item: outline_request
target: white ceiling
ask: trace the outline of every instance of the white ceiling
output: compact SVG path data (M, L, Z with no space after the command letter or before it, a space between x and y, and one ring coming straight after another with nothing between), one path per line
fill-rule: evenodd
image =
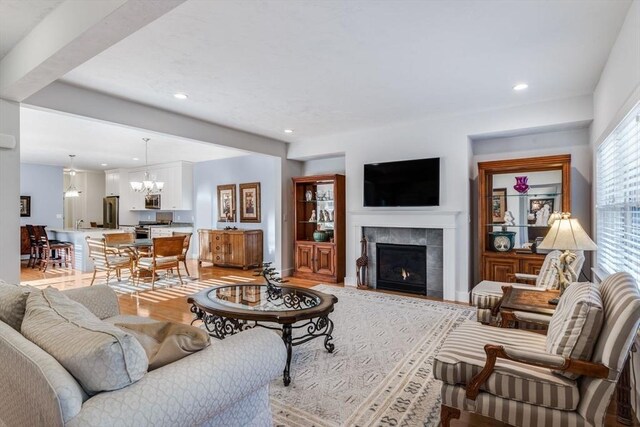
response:
M65 0L0 0L0 59L4 57L12 48L48 14Z
M592 93L630 4L630 0L536 0L326 1L316 0L216 1L190 0L66 75L65 81L217 123L292 142L436 114L446 114L510 106ZM522 81L530 83L528 91L514 92L511 86ZM171 95L179 91L189 93L189 100L179 101ZM296 129L293 135L282 134L286 127Z
M79 169L96 170L104 170L114 168L144 166L145 145L141 138L149 137L149 164L167 163L179 160L197 162L246 155L246 152L225 148L211 144L159 134L140 129L136 129L60 113L23 107L21 111L20 148L21 162L62 166L69 166L69 154L76 154L75 167ZM140 160L133 160L134 156ZM107 166L100 165L107 162Z

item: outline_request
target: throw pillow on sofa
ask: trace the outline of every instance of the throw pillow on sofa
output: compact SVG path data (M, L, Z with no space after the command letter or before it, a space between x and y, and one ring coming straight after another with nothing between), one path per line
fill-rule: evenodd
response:
M89 395L125 387L141 379L147 371L148 360L144 350L136 338L118 328L99 319L84 306L72 300L53 287L42 290L33 290L27 299L25 314L21 330L23 335L55 358L66 369L73 375Z
M546 343L546 350L550 353L570 358L584 360L590 360L594 348L604 320L604 309L599 289L596 284L584 282L586 283L572 283L563 294L551 319L549 324ZM578 375L559 371L553 371L570 379L576 379Z
M116 326L136 337L146 351L149 361L149 371L153 370L176 361L205 348L210 344L210 338L207 332L203 329L188 325L170 322L156 322L152 323L115 323Z
M32 288L25 286L10 284L0 280L0 321L4 322L18 331L20 331L21 326L25 311L26 303L27 298Z

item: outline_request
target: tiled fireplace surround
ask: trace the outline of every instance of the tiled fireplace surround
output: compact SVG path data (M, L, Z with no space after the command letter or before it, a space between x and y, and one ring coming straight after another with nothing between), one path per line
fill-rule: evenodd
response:
M427 269L426 274L427 282L426 286L427 296L443 298L443 229L373 227L362 227L363 233L368 242L369 272L369 286L376 288L376 270L377 264L376 253L376 244L381 243L426 246Z
M348 228L346 245L347 253L347 277L345 277L345 286L355 286L356 282L355 260L360 256L360 241L366 228L378 229L383 228L388 229L390 239L392 230L413 229L421 229L422 231L414 231L414 238L421 239L419 236L422 232L427 248L432 247L431 252L434 257L430 262L434 274L439 274L436 270L440 264L441 276L435 279L431 286L432 296L440 289L439 279L442 283L441 288L442 296L444 300L468 302L468 290L461 291L456 289L456 284L459 279L457 270L465 267L456 248L459 244L458 239L459 215L461 211L433 210L362 209L348 212L347 219ZM398 231L393 234L395 240L402 244L409 243L398 241L408 231ZM375 266L369 264L369 282L375 274ZM375 244L368 248L368 255L375 257ZM411 240L411 230L408 236Z

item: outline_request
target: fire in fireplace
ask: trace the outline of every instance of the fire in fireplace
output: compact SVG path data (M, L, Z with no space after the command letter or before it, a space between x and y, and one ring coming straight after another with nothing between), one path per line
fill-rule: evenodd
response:
M426 272L426 246L414 245L409 245L387 244L378 243L376 246L376 260L377 288L382 289L414 293L423 295L427 295Z

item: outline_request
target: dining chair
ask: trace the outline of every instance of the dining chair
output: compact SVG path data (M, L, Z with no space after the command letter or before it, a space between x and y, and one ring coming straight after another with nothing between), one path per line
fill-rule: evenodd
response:
M186 261L188 252L190 247L190 241L193 233L189 232L173 232L172 235L175 236L183 236L184 238L183 253L178 257L178 261L183 263L188 277L190 275Z
M94 283L98 271L106 271L106 280L108 285L110 280L111 272L115 272L119 282L121 279L121 270L125 268L128 269L133 277L133 261L129 255L122 256L108 252L105 239L103 238L95 238L87 237L86 239L89 250L89 256L92 260L94 265L94 271L90 286Z
M179 256L183 254L185 237L183 236L172 236L170 237L156 237L152 239L153 244L151 257L140 257L137 262L138 274L138 283L140 279L139 271L143 270L150 271L152 279L152 289L155 289L156 271L161 270L169 270L175 268L177 272L181 286L183 283L179 267Z
M27 267L35 268L39 261L41 254L41 247L42 245L40 240L36 238L35 226L27 223L26 227L29 238L30 246L30 256L27 265Z
M73 260L74 246L72 243L55 240L49 240L47 233L43 226L35 226L36 230L40 229L39 236L41 244L41 254L39 262L39 269L45 273L50 262L54 267L57 263L61 268L63 263L67 268L70 261L73 266ZM39 234L37 230L35 234Z

